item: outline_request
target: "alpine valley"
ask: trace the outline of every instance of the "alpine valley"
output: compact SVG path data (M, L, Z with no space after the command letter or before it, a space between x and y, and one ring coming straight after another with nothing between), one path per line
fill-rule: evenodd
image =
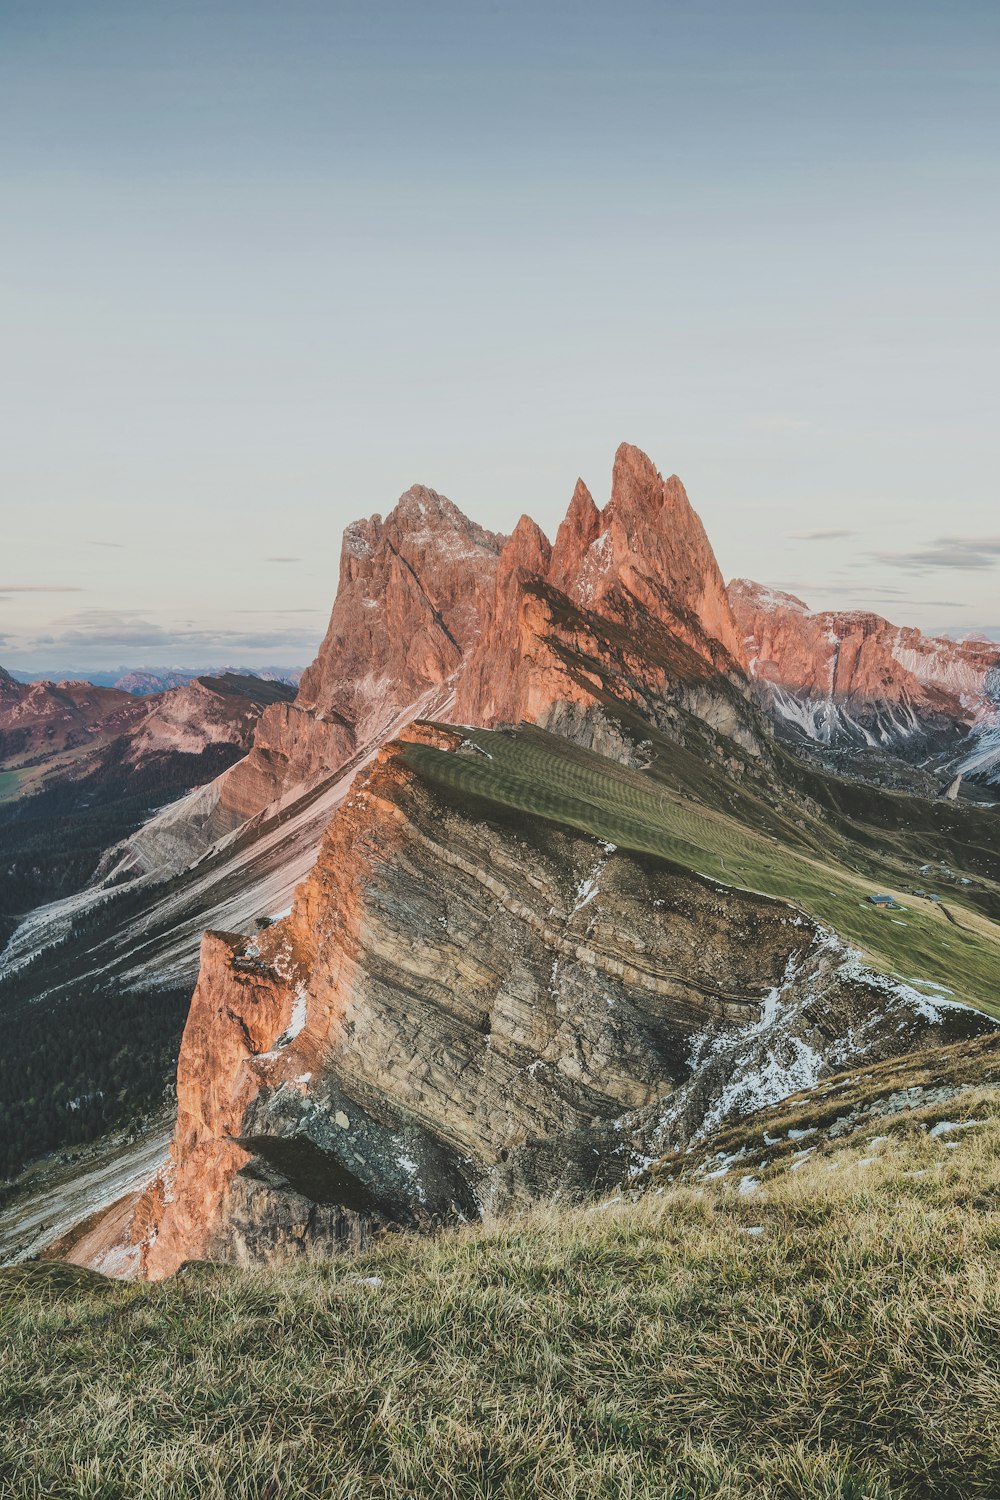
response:
M984 1083L1000 1018L1000 646L926 637L866 613L813 613L798 599L740 579L727 587L682 483L624 444L603 507L579 481L554 540L525 515L508 538L486 531L434 490L414 485L390 511L347 528L328 634L297 687L232 676L197 679L143 698L79 683L21 685L0 672L0 872L5 946L0 957L0 1129L7 1177L0 1242L5 1260L58 1259L120 1278L160 1280L197 1261L262 1265L376 1251L390 1235L508 1219L539 1204L579 1205L657 1190L674 1177L755 1182L770 1168L753 1153L822 1129L848 1135L877 1113L900 1116ZM854 1105L772 1138L781 1109L811 1116L841 1088Z

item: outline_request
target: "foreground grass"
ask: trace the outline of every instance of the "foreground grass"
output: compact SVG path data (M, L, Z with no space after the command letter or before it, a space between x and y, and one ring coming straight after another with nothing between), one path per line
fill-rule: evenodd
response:
M796 1168L775 1162L751 1197L740 1193L738 1172L703 1185L667 1185L638 1199L442 1234L433 1241L394 1236L366 1257L254 1272L195 1266L163 1285L123 1287L61 1265L35 1265L0 1273L0 1492L6 1497L226 1497L633 1497L882 1500L995 1498L1000 1492L1000 1092L993 1084L883 1125L877 1139L828 1140ZM982 1123L932 1136L930 1127L941 1118Z

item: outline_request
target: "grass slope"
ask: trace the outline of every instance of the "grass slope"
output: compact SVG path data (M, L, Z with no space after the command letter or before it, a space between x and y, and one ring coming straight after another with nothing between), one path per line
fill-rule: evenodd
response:
M205 1497L209 1500L412 1497L545 1497L567 1500L972 1500L1000 1495L1000 1098L993 1039L966 1047L971 1075L945 1102L897 1112L805 1156L798 1148L770 1166L752 1196L740 1191L739 1171L699 1184L669 1184L628 1200L418 1238L391 1236L362 1258L253 1271L198 1266L161 1285L115 1284L68 1266L35 1264L0 1272L0 1492L11 1500ZM744 1128L785 1134L786 1104ZM869 1086L885 1095L894 1085L885 1067Z
M866 953L875 966L900 978L938 984L989 1013L1000 1016L1000 926L971 905L958 881L963 870L944 860L934 804L896 794L881 794L910 814L911 827L882 828L816 807L809 799L791 800L761 785L736 782L709 761L646 733L653 757L648 769L638 772L532 727L511 731L467 730L468 752L454 754L415 744L402 749L405 761L439 786L458 795L465 805L543 817L633 850L654 854L722 882L787 900L828 924ZM978 869L974 845L970 867L976 892L990 900L1000 894L1000 886ZM896 893L904 911L879 911L865 898L879 889ZM912 884L939 891L955 922L938 906L907 894ZM953 872L947 879L919 875L920 865L935 858ZM1000 827L991 810L979 812L987 836L995 840Z

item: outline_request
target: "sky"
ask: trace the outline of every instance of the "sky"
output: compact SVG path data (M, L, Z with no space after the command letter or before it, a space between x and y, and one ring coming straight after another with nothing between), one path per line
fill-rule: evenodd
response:
M508 531L525 510L553 534L580 474L603 502L617 443L631 440L683 479L727 576L744 575L796 593L815 608L867 608L921 629L1000 634L997 383L1000 200L1000 9L993 1L579 0L420 0L171 0L0 0L0 665L64 673L127 665L304 664L315 654L336 589L341 529L353 518L388 511L410 483L429 483L489 527Z

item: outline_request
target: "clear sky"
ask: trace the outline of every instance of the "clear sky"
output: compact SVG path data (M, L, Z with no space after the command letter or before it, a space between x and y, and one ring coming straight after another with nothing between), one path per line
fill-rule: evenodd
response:
M484 0L169 0L0 0L0 505L0 664L78 671L112 665L306 662L322 634L336 585L340 531L351 518L388 509L411 482L432 484L485 524L508 530L525 509L552 532L581 473L603 501L616 443L628 438L684 479L728 576L741 573L798 593L816 607L866 607L925 628L1000 631L997 381L1000 196L1000 9L994 0L607 0Z

